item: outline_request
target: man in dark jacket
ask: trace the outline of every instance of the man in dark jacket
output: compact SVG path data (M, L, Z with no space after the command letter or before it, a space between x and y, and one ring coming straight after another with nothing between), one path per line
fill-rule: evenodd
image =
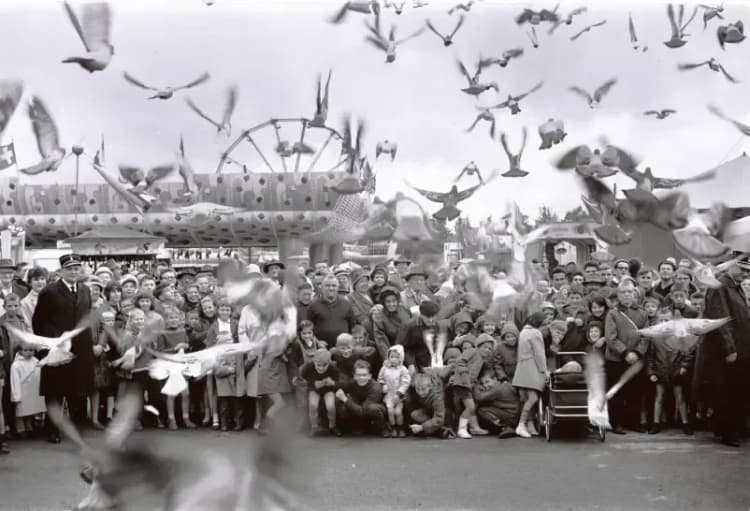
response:
M67 331L75 329L79 323L90 311L91 305L89 289L79 281L82 275L80 258L73 254L68 254L60 257L61 279L49 284L40 292L32 320L32 327L35 334L46 337L57 337ZM69 363L57 366L44 366L41 371L40 394L44 396L47 403L60 403L66 398L73 417L78 423L86 419L86 397L94 392L94 362L92 330L88 328L72 339L71 351L75 357ZM59 430L49 423L49 442L60 443Z
M381 386L378 382L372 379L371 366L367 361L359 360L354 363L354 378L336 392L336 397L339 403L337 414L340 418L339 425L346 433L368 432L380 434L384 437L390 436L385 419L385 408L383 404L383 394Z
M719 289L708 289L706 296L704 317L712 319L729 317L733 320L726 325L707 334L701 343L699 357L706 360L703 367L696 370L696 379L707 379L713 382L716 393L714 397L718 408L717 432L721 437L724 444L736 447L740 446L740 437L747 411L747 390L750 382L750 310L747 305L749 297L742 289L739 283L750 277L750 254L739 261L723 275L718 278L722 285Z
M307 312L307 319L313 323L315 336L320 340L325 342L330 346L335 346L338 334L351 332L352 327L357 324L351 304L346 298L339 295L339 280L332 274L328 274L322 284L322 297L313 301L309 306Z

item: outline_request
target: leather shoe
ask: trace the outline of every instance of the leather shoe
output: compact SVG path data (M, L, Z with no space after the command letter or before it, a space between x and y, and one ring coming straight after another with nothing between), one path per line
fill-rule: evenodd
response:
M725 445L733 447L740 447L740 442L738 438L730 437L724 437L721 442Z

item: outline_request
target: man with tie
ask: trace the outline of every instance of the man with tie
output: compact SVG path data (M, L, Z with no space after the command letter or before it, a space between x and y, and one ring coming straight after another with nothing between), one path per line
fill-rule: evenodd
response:
M37 305L32 320L32 327L35 334L47 337L56 337L67 331L73 330L91 309L91 301L89 289L80 280L82 276L81 261L76 254L68 254L60 257L60 279L47 285L39 294ZM71 351L75 357L68 363L57 366L44 366L41 371L40 394L44 396L47 403L61 403L63 398L67 399L72 418L77 422L84 422L86 415L86 399L94 390L94 370L93 337L89 327L72 340ZM60 443L60 433L50 422L48 442Z

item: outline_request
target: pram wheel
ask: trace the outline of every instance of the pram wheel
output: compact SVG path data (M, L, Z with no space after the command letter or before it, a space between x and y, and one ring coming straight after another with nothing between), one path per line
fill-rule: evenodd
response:
M598 428L598 437L601 443L605 441L606 434L606 430L604 427L600 426Z
M550 442L552 437L551 435L552 423L552 413L549 404L545 409L544 419L545 423L545 436L547 441Z

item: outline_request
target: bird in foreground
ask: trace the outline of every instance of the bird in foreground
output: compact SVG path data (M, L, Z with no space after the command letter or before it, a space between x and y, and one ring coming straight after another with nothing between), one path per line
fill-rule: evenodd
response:
M384 153L390 155L392 161L395 159L398 147L397 144L386 139L386 140L376 143L376 159L378 159L380 155Z
M166 212L175 214L175 220L180 220L184 219L193 225L202 225L212 221L221 222L231 218L234 215L246 212L249 210L243 207L233 207L211 202L199 202L181 207L167 207Z
M528 91L520 95L516 96L508 95L508 98L503 102L490 107L491 109L509 108L513 116L521 112L519 102L532 93L539 90L543 85L544 82L540 82Z
M605 149L601 151L597 148L592 151L589 146L581 145L574 148L565 153L558 161L556 165L557 169L575 169L580 176L585 177L591 177L602 178L609 177L617 173L618 170L627 169L634 169L638 163L632 154L618 147L604 143Z
M750 125L745 124L726 116L722 111L713 105L708 106L709 111L718 117L733 124L742 134L746 136L750 136Z
M313 118L308 125L312 127L324 127L327 119L329 102L329 89L332 71L330 69L329 71L324 91L321 96L321 76L318 75L317 83L316 106L316 110L313 116Z
M474 161L470 161L461 171L458 175L453 181L454 184L458 182L464 175L469 176L473 176L476 174L478 178L480 184L484 184L484 182L478 167Z
M466 131L469 132L473 131L473 130L480 121L485 121L490 122L490 127L489 132L490 138L494 139L496 126L496 121L495 116L491 109L477 106L474 107L479 111L479 113L471 125Z
M711 6L700 4L699 5L704 11L703 15L704 27L704 31L707 27L707 22L714 18L723 20L724 19L721 13L724 11L723 3L719 6Z
M41 99L37 96L33 96L28 107L28 115L32 123L32 127L37 141L38 150L42 158L41 161L29 167L19 169L21 173L29 175L35 175L44 172L56 171L61 164L66 154L66 150L60 146L58 129L47 107Z
M578 32L572 36L570 38L571 41L577 40L580 36L594 28L605 25L607 22L607 20L603 20L601 21L585 27Z
M409 40L419 36L424 32L424 27L420 29L403 39L396 40L396 25L392 25L390 30L388 39L384 38L380 30L380 17L378 13L375 16L375 25L371 26L366 23L367 28L371 31L371 35L365 36L365 40L378 49L386 53L385 63L390 63L394 62L396 58L396 51L399 46Z
M414 199L407 197L399 191L393 199L384 203L378 198L376 198L368 218L364 223L364 232L376 238L380 238L398 242L428 242L433 240L433 235L429 227L427 216L422 207ZM366 234L362 239L369 239Z
M507 50L503 52L500 58L480 58L479 66L482 68L488 67L492 65L497 65L504 68L508 65L509 61L515 58L518 58L523 55L524 51L522 48L513 48Z
M701 212L696 210L691 212L688 223L684 228L675 230L672 233L675 244L682 250L693 258L715 260L730 252L731 248L723 242L723 235L726 227L732 220L732 212L724 203L715 203L708 210Z
M724 43L731 43L736 44L742 42L746 37L744 34L744 26L742 21L738 20L737 22L726 25L719 26L717 29L717 38L722 49L725 50Z
M357 164L362 160L361 156L362 152L362 139L365 129L365 123L361 120L359 121L355 137L352 139L352 125L350 117L346 116L344 119L344 124L342 146L342 155L347 158L347 175L337 184L330 187L330 189L339 194L356 194L361 193L364 189L362 181L359 177L357 171Z
M645 45L641 47L638 43L638 39L636 33L635 28L631 14L629 14L629 28L630 42L634 50L642 49L642 52L646 52L648 50L648 46Z
M192 110L201 117L216 127L218 136L228 137L231 133L231 119L236 105L237 97L237 90L236 86L232 86L227 89L225 97L225 105L221 121L217 121L206 114L189 98L185 100L190 109Z
M2 140L2 136L20 102L23 92L23 83L19 80L0 80L0 140Z
M705 264L691 258L694 267L693 272L696 281L699 285L707 288L716 289L720 288L722 285L720 281L715 276L726 271L742 259L742 256L738 256L722 263L715 265L709 263Z
M63 332L60 336L52 338L33 334L33 333L21 330L9 324L7 325L7 330L20 342L31 346L36 350L48 350L48 354L38 362L37 366L56 366L65 364L69 362L75 357L71 352L71 343L72 339L91 326L91 322L89 318L84 318L74 330Z
M588 10L586 7L581 7L575 9L571 11L565 16L560 18L555 22L553 24L548 33L551 35L561 24L571 25L574 17L584 13Z
M167 86L159 88L147 85L134 78L126 72L122 73L127 82L139 87L148 90L155 91L154 95L149 97L148 99L157 99L166 100L171 98L175 92L180 90L194 87L204 83L209 80L210 74L206 72L194 80L184 85L178 86Z
M700 336L722 327L732 321L732 318L726 317L718 319L692 318L693 319L683 318L674 319L645 328L638 330L641 335L649 338L668 337L685 337L690 335L695 336Z
M120 175L119 180L128 190L146 200L154 201L157 199L146 192L158 181L172 174L177 166L176 161L175 163L160 165L150 169L145 174L142 168L122 165L118 167Z
M475 71L474 76L470 75L464 64L458 59L457 63L459 70L466 79L469 85L461 90L467 94L477 96L490 89L494 89L497 93L498 89L497 82L482 83L478 82L483 68L481 58Z
M554 23L558 21L559 17L555 12L545 9L538 11L534 11L530 9L524 9L522 13L516 18L516 23L520 25L528 22L532 25L538 25L542 22L549 22Z
M684 5L680 3L679 10L679 19L675 20L674 6L670 3L667 7L667 13L671 28L671 39L663 43L668 47L675 49L683 46L688 42L684 39L691 34L685 34L685 30L696 16L698 7L695 8L691 16L686 23L683 24L684 10Z
M184 143L183 138L180 136L180 142L177 154L177 159L178 171L183 181L184 187L183 196L188 199L190 198L197 197L199 190L195 180L195 173L191 165L185 156Z
M601 101L608 93L617 82L617 80L613 78L600 85L594 92L593 97L589 92L578 86L572 86L568 89L587 100L588 104L591 109L595 109L599 107Z
M387 9L392 8L393 8L395 12L397 15L401 15L403 11L403 8L405 4L404 0L400 4L396 2L391 2L388 0L384 0L384 2L383 7Z
M733 83L739 83L739 81L729 74L723 66L714 58L710 58L709 60L699 63L682 63L677 66L678 70L682 71L686 71L691 70L705 66L708 66L709 69L715 72L721 72L727 80Z
M469 188L459 191L456 185L453 185L449 191L445 193L434 192L418 188L408 183L406 184L418 193L426 198L427 200L441 204L443 207L432 215L437 221L451 221L460 216L461 210L457 209L457 204L471 197L476 191L499 175L498 171L494 171L490 178L484 182Z
M303 142L299 141L293 143L283 140L278 142L275 148L275 152L282 158L287 158L296 155L301 155L305 154L308 155L313 154L316 152L313 147Z
M92 161L92 166L97 173L102 177L109 186L113 188L118 195L135 209L139 214L143 215L151 207L153 200L147 200L139 195L133 193L116 178L109 173L104 167L103 157L104 154L103 147L97 151ZM148 199L154 199L150 195Z
M677 111L672 109L662 109L660 110L649 110L644 112L645 116L654 115L658 119L666 119L669 115L678 113Z
M541 144L538 150L550 149L552 145L556 145L563 141L567 135L565 130L563 121L550 118L546 122L539 126L538 130L541 140Z
M429 5L429 2L428 2L424 0L413 0L412 8L420 8Z
M76 63L91 73L103 70L109 65L114 54L114 47L110 42L111 20L111 10L109 4L102 2L94 2L83 5L82 23L69 3L65 1L64 6L71 22L82 42L86 51L84 55L65 58L62 63Z
M715 177L715 172L712 170L687 178L665 178L654 176L650 167L648 167L642 172L638 171L635 166L625 165L621 169L625 175L635 181L637 189L650 193L655 189L673 189L688 183L707 181Z
M516 154L511 153L508 146L506 133L501 133L500 141L509 163L509 170L501 174L504 177L523 177L529 174L528 172L520 168L521 159L527 140L527 130L524 125L522 132L522 143L519 152Z
M530 33L529 31L526 32L532 44L533 48L539 48L539 45L536 30L534 26L533 27L532 25Z
M370 0L366 1L347 1L341 8L329 21L334 24L338 24L344 21L347 15L350 11L365 14L379 14L380 10L380 3L376 0Z
M474 0L470 0L467 2L463 3L459 3L455 5L448 10L448 14L451 15L455 12L461 10L465 12L469 12L474 4Z
M425 23L426 27L436 35L442 40L445 47L450 47L453 43L453 39L456 34L463 24L465 20L465 16L462 14L459 18L457 22L455 27L451 33L444 35L437 31L430 20L428 18Z

